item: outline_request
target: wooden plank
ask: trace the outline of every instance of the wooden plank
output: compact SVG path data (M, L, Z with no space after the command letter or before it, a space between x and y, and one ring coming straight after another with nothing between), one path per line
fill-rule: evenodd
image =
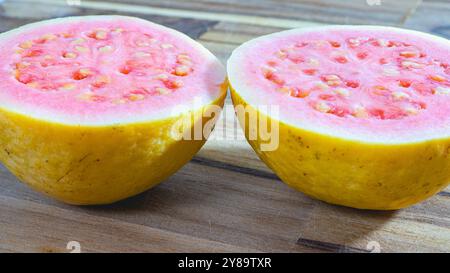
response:
M223 14L236 15L256 15L264 17L268 20L273 18L294 20L311 21L321 23L350 24L374 24L378 23L394 25L400 24L406 14L421 1L415 0L382 0L380 5L369 5L366 0L351 0L347 1L325 0L298 0L294 1L260 0L249 0L245 1L235 0L185 0L175 1L155 0L150 2L143 0L132 0L128 2L134 5L150 6L174 9L214 12ZM119 0L106 0L110 2L123 2Z
M144 5L134 5L118 3L91 1L81 1L76 5L70 6L70 8L78 8L91 9L111 13L111 12L123 14L124 13L128 13L163 16L172 17L214 21L213 20L253 24L264 26L270 26L290 28L300 27L312 25L318 25L316 23L298 20L283 19L275 18L270 18L259 16L232 14L225 14L221 12L212 12L196 11L184 9L166 8L162 8L151 6L147 3ZM19 3L28 4L35 4L37 1L39 4L54 7L67 7L66 2L54 0L17 0Z
M220 59L225 64L231 53L235 48L244 42L257 37L284 30L286 28L270 27L261 27L253 25L241 23L219 22L210 28L209 30L199 37L198 41L201 43Z
M0 32L12 29L22 25L36 21L58 17L85 15L111 14L108 10L99 10L84 8L77 6L69 6L65 4L65 1L59 1L57 5L47 4L36 4L33 13L30 12L30 1L15 1L13 2L6 2L1 4L0 15L1 24L0 25ZM152 14L125 12L121 12L121 15L133 16L138 17L158 23L182 32L195 39L200 36L217 23L217 21L207 20L201 20L190 18L169 17Z
M214 42L223 44L228 45L233 45L236 47L245 42L251 39L264 35L285 30L287 30L283 28L267 27L262 28L247 24L237 23L219 22L201 36L199 40L201 41Z
M367 250L370 242L379 246L381 252L448 252L450 248L450 219L445 215L448 208L448 197L436 196L430 200L411 208L395 212L368 212L329 206L316 206L308 227L302 231L301 237L318 243L310 245L320 248L323 241L329 244L344 246L344 248L331 249L334 251L355 252L359 250Z
M271 252L314 251L333 251L362 252L367 251L367 244L372 241L378 242L384 251L450 251L450 220L446 213L450 207L449 196L437 196L419 205L397 212L380 212L364 211L329 205L310 198L289 188L277 180L237 171L202 165L194 161L159 186L141 195L110 206L88 207L77 207L65 205L40 195L19 183L8 173L1 171L2 195L10 198L27 200L23 206L33 206L37 203L66 210L65 215L101 217L97 222L104 222L104 217L118 221L227 244L239 247ZM46 219L42 225L63 226L68 224L60 221L57 214L54 219ZM103 227L98 226L92 230L85 228L86 236ZM123 236L117 229L110 236ZM80 223L77 228L82 230L87 223ZM21 234L15 234L16 239L20 239ZM29 236L40 236L33 232ZM99 246L91 246L93 251ZM11 209L18 206L16 202ZM19 211L26 209L20 206ZM39 226L38 220L35 225Z
M65 205L34 192L24 185L16 183L14 177L5 178L2 173L2 195L9 197L26 200L64 209L73 212L108 218L167 231L224 243L240 247L254 249L260 251L303 251L307 249L296 244L297 232L307 219L314 201L308 198L296 198L297 193L278 182L211 167L195 164L188 164L185 168L161 185L141 195L110 206L90 207L77 207ZM64 224L55 220L53 225L64 226ZM39 233L33 232L31 236L38 236ZM118 231L115 236L124 236Z
M224 64L226 64L226 62L230 56L232 51L237 47L234 45L227 44L215 42L205 41L199 40L199 42L209 50Z
M82 252L207 252L256 252L254 250L234 246L175 233L103 217L89 215L24 200L0 196L0 247L0 252L70 252L66 245L72 241L79 242Z
M416 10L414 14L405 22L405 27L432 33L446 38L450 38L450 6L448 1L443 1L429 0L423 2Z

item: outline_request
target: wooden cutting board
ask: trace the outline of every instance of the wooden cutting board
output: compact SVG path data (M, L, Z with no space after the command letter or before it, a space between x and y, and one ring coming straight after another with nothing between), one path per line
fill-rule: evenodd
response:
M306 252L368 252L372 250L386 252L450 251L450 187L423 203L404 210L393 212L364 211L329 205L310 198L287 187L258 159L243 137L228 100L226 110L211 139L191 162L161 185L140 195L113 205L96 207L78 207L62 204L33 191L19 181L0 165L0 252L69 252L72 247L83 252L167 252ZM148 1L138 0L100 2L92 1L61 1L51 0L29 1L13 0L0 3L0 31L5 31L29 22L61 16L92 14L120 14L138 16L179 30L200 41L224 62L235 47L245 41L258 36L289 28L332 23L385 24L410 27L450 37L450 5L447 0L419 1L382 1L380 5L368 5L365 0L340 1L336 0L300 1L252 0L247 1L229 0Z

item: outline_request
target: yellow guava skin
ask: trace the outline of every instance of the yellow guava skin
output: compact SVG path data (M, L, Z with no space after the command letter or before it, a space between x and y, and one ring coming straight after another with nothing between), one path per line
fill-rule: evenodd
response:
M211 107L223 106L228 84L223 83L221 96L209 105L205 106L193 115L189 112L167 119L141 123L98 126L79 126L54 123L0 109L0 160L16 177L36 190L63 202L76 205L90 205L109 204L140 193L160 183L178 170L192 158L206 141L204 137L200 140L178 140L173 137L172 128L178 122L193 117L192 129L195 123L202 122L202 129L212 117L202 117L201 113Z
M263 162L278 175L281 180L291 187L310 196L329 203L361 209L380 210L394 210L407 207L429 198L446 187L450 182L450 138L413 143L398 144L366 143L342 139L309 131L279 122L279 148L273 151L261 151L262 142L260 135L254 140L249 140L249 133L248 116L241 112L237 112L238 118L244 130L248 141ZM248 103L239 96L238 91L231 88L231 97L235 106L239 105L248 106ZM269 124L276 121L260 112L250 105L247 112L269 120Z

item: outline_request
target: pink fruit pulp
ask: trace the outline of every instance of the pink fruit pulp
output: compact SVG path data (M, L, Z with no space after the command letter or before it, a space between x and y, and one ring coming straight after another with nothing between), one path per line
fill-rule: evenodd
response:
M46 119L56 122L93 125L128 122L136 122L167 117L171 115L177 105L186 105L192 108L195 102L200 107L217 99L221 93L220 86L225 79L224 69L214 56L205 49L181 33L140 19L118 16L97 16L93 17L78 17L57 19L29 25L1 35L0 42L0 106L13 111Z
M448 137L450 132L450 42L445 39L413 31L384 27L356 26L334 26L316 28L305 30L291 30L253 40L243 45L242 49L234 53L229 62L229 66L236 62L241 64L229 70L229 78L244 100L254 105L270 105L281 106L279 120L310 130L345 138L373 142L410 142Z

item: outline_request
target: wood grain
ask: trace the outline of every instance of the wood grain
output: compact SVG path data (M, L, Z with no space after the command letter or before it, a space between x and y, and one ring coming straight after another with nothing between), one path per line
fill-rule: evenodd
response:
M383 0L381 5L376 5L372 6L368 5L366 0L349 0L345 1L327 0L298 0L294 1L258 0L249 0L245 1L237 0L181 0L175 1L153 0L150 5L154 6L175 9L215 12L218 13L227 14L231 17L237 15L256 15L266 18L271 18L297 20L322 23L353 24L371 24L375 23L392 24L392 25L401 23L403 17L410 9L415 7L421 1L411 0ZM145 0L132 0L127 2L134 5L144 5L150 2ZM110 0L107 2L123 2L118 0Z
M246 252L250 251L273 252L368 252L371 241L377 243L384 252L450 252L450 188L423 203L407 209L395 212L364 211L329 205L306 196L281 183L275 174L260 161L246 141L236 120L228 98L223 118L217 125L212 137L192 161L161 185L140 195L109 206L77 207L62 204L33 191L19 182L4 167L0 167L0 251L13 252L67 252L66 245L68 241L79 241L84 252ZM46 0L7 0L0 4L0 32L34 21L62 16L116 13L141 17L182 31L201 42L225 63L234 48L243 42L259 36L290 28L333 23L352 23L402 25L447 36L450 23L448 1L437 0L413 1L406 0L394 1L383 0L381 6L369 6L365 0L338 1L334 0L305 1L267 0L200 0L172 1L159 0L97 1L81 1L81 5L67 5L66 1Z
M60 17L82 15L92 15L111 14L108 11L91 9L86 9L77 6L59 5L41 5L37 4L33 5L33 10L37 13L30 13L30 1L22 1L7 1L0 6L0 19L2 23L0 26L0 32L15 28L24 24L56 17ZM133 16L137 16L150 21L170 27L182 32L195 39L207 31L212 26L218 23L217 21L207 20L199 20L191 18L180 18L149 14L139 14L128 12L121 12L122 15ZM58 1L58 3L65 3L65 1Z
M175 251L184 252L255 252L255 250L225 244L190 236L183 235L154 228L103 217L89 215L55 207L17 199L0 196L0 222L1 228L0 243L0 251L5 252L70 252L66 245L72 241L80 242L81 252L109 252L113 250L117 252L171 252Z
M448 39L450 38L450 6L448 1L443 1L429 0L425 2L416 9L415 14L404 23L406 27L439 35Z

